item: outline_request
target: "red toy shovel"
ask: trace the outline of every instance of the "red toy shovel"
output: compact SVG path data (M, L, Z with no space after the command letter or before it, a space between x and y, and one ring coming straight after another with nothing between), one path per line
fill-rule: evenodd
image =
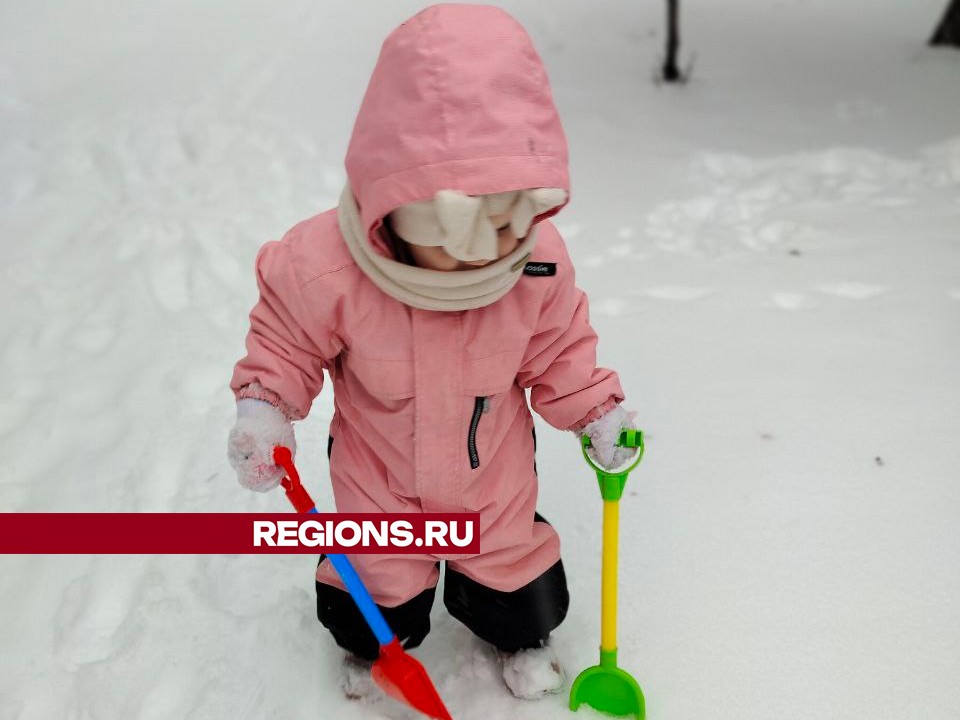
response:
M398 639L389 626L347 557L341 554L326 554L337 571L349 593L380 644L380 655L373 665L371 673L375 682L390 696L435 720L452 720L437 691L421 663L406 653ZM280 481L288 498L299 513L317 513L315 505L301 482L289 449L278 445L274 450L274 462L288 474Z

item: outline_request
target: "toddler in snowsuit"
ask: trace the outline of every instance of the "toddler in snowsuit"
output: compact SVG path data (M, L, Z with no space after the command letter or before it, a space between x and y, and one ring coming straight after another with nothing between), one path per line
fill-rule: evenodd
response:
M567 613L568 596L556 531L536 512L535 428L527 401L551 426L591 436L597 461L611 468L627 462L633 451L614 446L621 427L631 426L616 372L596 367L596 335L589 324L586 296L575 286L572 263L551 218L569 201L566 142L542 64L522 26L499 8L477 5L435 5L402 24L385 41L357 117L346 157L347 182L337 207L296 224L280 241L264 244L255 260L260 299L251 312L246 356L237 363L231 384L238 401L238 421L229 438L229 456L244 486L261 491L275 487L283 474L270 459L273 445L295 446L291 422L305 418L327 371L333 382L335 410L327 440L331 480L338 512L479 512L480 555L355 555L352 561L407 649L425 638L441 561L446 561L444 602L450 613L500 652L506 682L516 694L529 697L561 689L564 675L546 639ZM319 620L354 658L374 660L379 648L329 563L321 560L316 573ZM533 688L517 674L533 657L553 670Z

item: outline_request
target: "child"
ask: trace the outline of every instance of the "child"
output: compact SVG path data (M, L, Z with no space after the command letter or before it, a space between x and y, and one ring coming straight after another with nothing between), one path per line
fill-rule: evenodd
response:
M238 418L229 440L229 456L243 486L261 491L275 488L282 474L270 457L276 443L295 448L291 421L304 419L328 371L333 381L335 408L328 439L331 482L339 512L480 512L480 555L355 555L352 560L405 647L416 647L426 636L441 560L446 560L444 602L450 613L498 651L506 684L519 697L536 697L562 689L565 675L547 638L567 614L568 596L557 533L536 511L535 429L524 391L529 387L532 406L551 426L591 436L597 461L611 468L630 460L633 451L614 446L620 429L633 423L620 404L624 397L616 372L596 367L596 335L589 324L586 297L574 284L574 270L562 239L548 219L569 202L566 142L541 61L522 27L501 9L476 5L435 5L406 21L386 39L356 120L346 159L348 181L337 207L296 224L280 241L264 244L255 260L260 299L251 312L246 356L236 366L231 385L238 400ZM321 560L316 573L318 617L348 654L347 694L363 693L355 685L378 652L377 644L328 562Z

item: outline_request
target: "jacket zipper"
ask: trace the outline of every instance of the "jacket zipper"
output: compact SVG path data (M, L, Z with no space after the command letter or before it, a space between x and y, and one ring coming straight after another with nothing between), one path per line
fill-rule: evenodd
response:
M485 396L476 396L475 403L468 435L467 444L468 453L470 460L470 465L472 469L478 468L480 464L476 443L476 435L481 415L489 411L489 397Z

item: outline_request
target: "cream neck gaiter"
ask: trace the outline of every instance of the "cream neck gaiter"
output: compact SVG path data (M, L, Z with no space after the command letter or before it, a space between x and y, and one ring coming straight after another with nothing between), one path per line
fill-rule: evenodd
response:
M493 303L505 295L519 279L536 243L536 226L532 227L523 242L510 254L485 266L469 270L441 271L408 265L383 256L371 244L363 227L359 209L348 182L341 195L337 211L340 230L353 258L368 277L384 292L407 305L420 309L443 311L457 311L482 307Z

